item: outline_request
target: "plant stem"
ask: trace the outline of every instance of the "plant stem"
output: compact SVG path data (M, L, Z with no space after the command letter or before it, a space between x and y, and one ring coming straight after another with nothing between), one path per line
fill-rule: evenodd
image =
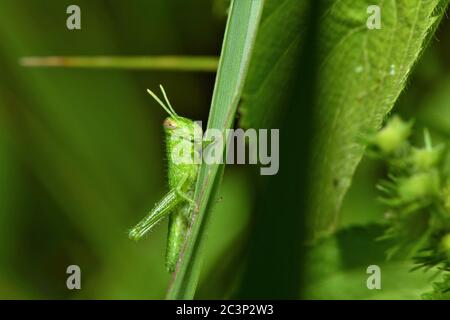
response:
M22 58L18 61L22 66L29 67L54 67L77 68L94 68L117 69L159 70L184 71L216 72L218 63L218 57L212 56L132 56L126 57L112 56L31 56Z

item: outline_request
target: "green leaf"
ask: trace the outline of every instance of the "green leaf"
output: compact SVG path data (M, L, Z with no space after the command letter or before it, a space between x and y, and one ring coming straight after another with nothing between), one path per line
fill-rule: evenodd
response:
M255 0L251 1L235 1L231 3L214 90L207 128L219 129L223 132L232 126L246 76L248 65L262 10L264 0ZM199 209L194 211L191 226L188 232L186 243L183 250L167 295L167 299L193 299L199 277L202 257L202 250L205 239L207 220L217 192L225 165L215 164L209 165L203 163L200 170L195 193L195 199Z
M313 165L310 177L311 183L309 213L309 236L314 239L335 230L338 220L338 215L343 198L351 183L352 177L365 149L359 140L364 133L377 129L393 106L403 89L413 67L444 13L449 0L397 0L377 1L327 0L322 2L318 34L318 71L316 75L317 89L315 93L314 130L311 134L312 148L310 161ZM300 50L310 50L305 44L306 33L295 32L298 24L306 23L311 1L282 0L268 0L264 13L244 93L241 125L248 127L271 127L284 111L283 102L286 94L283 90L293 78L293 74L303 73L303 69L295 68ZM369 16L367 8L378 3L381 9L381 29L369 30L366 25Z

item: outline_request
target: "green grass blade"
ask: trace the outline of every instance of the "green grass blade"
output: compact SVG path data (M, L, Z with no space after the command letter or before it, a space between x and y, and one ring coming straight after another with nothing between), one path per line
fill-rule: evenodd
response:
M22 66L29 67L52 67L75 68L93 68L116 69L154 70L214 72L217 71L218 57L212 56L130 56L126 57L112 56L31 56L29 57L22 57L19 62Z
M233 1L230 8L215 85L207 127L224 130L232 126L242 91L255 38L263 6L265 0L253 0L251 1ZM206 224L224 169L224 165L215 164L209 165L202 163L196 187L195 198L198 205L198 210L194 212L192 222L183 252L167 294L167 299L193 299L199 276L202 257L202 244L205 240Z

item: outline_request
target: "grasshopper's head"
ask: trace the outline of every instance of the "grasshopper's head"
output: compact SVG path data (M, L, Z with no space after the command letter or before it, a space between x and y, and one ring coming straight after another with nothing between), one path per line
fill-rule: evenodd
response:
M163 124L164 129L167 136L172 139L181 139L190 141L194 142L194 138L202 138L202 129L200 125L190 119L178 116L171 105L163 88L160 84L160 88L163 94L166 104L161 101L152 91L148 90L149 94L158 102L169 115L165 120Z
M195 136L201 139L202 135L202 128L195 122L187 118L177 116L176 118L171 116L166 118L163 124L164 129L167 136L176 139L176 138L189 140L190 141L194 141Z

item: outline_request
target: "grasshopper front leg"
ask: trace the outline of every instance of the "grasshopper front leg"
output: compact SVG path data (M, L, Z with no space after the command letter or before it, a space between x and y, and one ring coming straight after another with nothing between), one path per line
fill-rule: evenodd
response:
M134 228L130 230L129 234L129 238L136 241L140 239L153 227L161 220L167 216L176 206L185 199L181 198L176 190L171 190L162 198L148 214L145 218L140 221Z

